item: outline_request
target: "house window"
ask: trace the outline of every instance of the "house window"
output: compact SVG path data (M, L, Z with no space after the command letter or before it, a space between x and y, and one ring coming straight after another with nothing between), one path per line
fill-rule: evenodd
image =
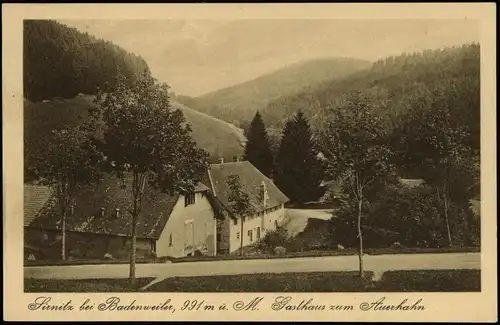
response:
M238 224L238 221L235 217L233 220L233 224L236 225Z
M275 228L278 228L278 222L275 220L274 222Z
M261 231L260 227L257 227L257 229L256 236L258 240L261 238Z
M237 232L236 235L236 239L238 239L239 241L240 237L240 232Z
M190 192L185 194L185 206L186 206L190 205L195 204L195 194L194 192Z
M172 235L170 232L169 239L169 247L172 247L173 245L173 240Z
M253 240L253 232L254 231L250 230L249 229L248 234L250 241L251 243Z

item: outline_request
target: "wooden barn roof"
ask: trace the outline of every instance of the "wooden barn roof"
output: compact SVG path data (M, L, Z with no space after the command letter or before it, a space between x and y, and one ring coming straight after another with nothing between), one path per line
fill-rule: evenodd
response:
M238 175L242 186L242 190L249 196L250 202L255 212L260 212L265 209L259 198L259 188L262 182L266 184L268 195L267 208L274 207L285 203L289 201L288 197L283 193L279 189L273 182L273 181L260 172L254 165L247 161L230 162L219 164L211 164L204 182L210 185L211 194L220 201L222 205L227 208L230 204L228 200L229 188L226 182L231 175Z
M120 180L109 175L102 181L94 185L82 187L75 198L75 205L73 215L69 214L67 218L66 230L71 231L91 233L129 236L131 232L131 218L132 198L130 186L124 186ZM170 195L158 192L149 194L144 200L137 228L137 236L144 238L158 238L165 226L181 194ZM54 206L34 220L31 226L47 229L61 229L60 214ZM204 184L197 184L195 191L204 191L209 189ZM116 214L116 208L120 210L118 218ZM104 217L101 214L104 207Z

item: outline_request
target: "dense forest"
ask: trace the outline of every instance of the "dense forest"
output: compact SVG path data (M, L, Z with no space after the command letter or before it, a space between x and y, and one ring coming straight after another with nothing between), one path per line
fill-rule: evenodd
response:
M140 57L126 51L114 44L53 21L46 20L24 21L24 46L25 50L24 61L24 133L25 177L28 181L34 178L25 168L33 164L33 149L42 146L53 130L59 127L79 124L88 117L88 110L94 106L93 101L98 88L104 89L106 85L110 87L114 86L119 70L125 77L126 82L132 84L148 67L146 62ZM171 95L172 106L181 110L193 128L193 137L197 144L211 153L213 161L218 161L221 156L228 160L243 153L241 142L245 139L238 129L229 124L174 102L176 97Z
M420 53L403 54L399 56L389 57L375 62L370 69L357 72L342 79L333 80L318 87L308 89L290 96L284 96L271 102L261 113L267 127L281 129L289 116L301 109L311 120L311 125L320 128L330 106L341 100L344 95L355 92L360 92L369 99L380 115L386 119L389 128L399 125L401 118L415 101L425 101L432 94L438 94L442 97L446 97L447 105L453 106L454 117L467 125L471 135L470 140L475 148L479 150L480 110L480 49L479 44L468 44L466 45L435 50L427 50Z
M79 94L95 94L98 88L104 89L106 85L113 86L118 70L132 83L145 69L149 69L147 64L141 57L126 51L113 43L103 40L50 20L24 20L24 52L23 56L24 84L24 97L35 102L55 97L72 98Z

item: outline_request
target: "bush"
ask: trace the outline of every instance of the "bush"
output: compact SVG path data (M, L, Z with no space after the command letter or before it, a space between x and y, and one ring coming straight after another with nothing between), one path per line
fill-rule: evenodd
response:
M388 247L397 241L401 246L412 247L444 247L448 246L447 232L445 223L443 205L438 196L435 189L429 186L421 186L413 188L392 184L379 191L377 196L365 201L363 205L362 227L364 244L365 248L379 248ZM452 203L448 212L453 244L461 246L473 246L478 244L479 234L478 218L474 218L471 209ZM357 235L357 203L352 199L347 199L337 213L337 218L332 219L332 229L331 234L333 243L356 248L358 244Z
M304 245L302 241L298 238L291 236L286 229L282 227L279 227L275 230L271 230L267 231L260 241L258 241L254 247L264 254L277 254L275 248L281 247L287 252L300 252L304 250Z

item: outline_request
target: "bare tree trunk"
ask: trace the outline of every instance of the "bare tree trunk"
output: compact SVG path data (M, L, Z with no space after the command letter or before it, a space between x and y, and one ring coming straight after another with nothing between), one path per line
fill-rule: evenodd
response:
M448 198L446 186L446 182L443 186L443 192L444 212L444 216L447 229L448 243L448 244L451 248L452 244L452 239L449 221L448 214Z
M137 240L137 225L139 213L140 206L139 205L139 201L142 196L144 189L145 175L141 178L139 173L134 172L132 190L133 188L133 200L132 223L132 231L130 259L130 263L129 278L131 286L135 285L136 281L136 262Z
M358 255L359 261L359 274L360 278L364 279L364 275L363 256L363 241L361 225L362 207L362 197L358 199L358 214L357 227L359 243Z
M135 285L136 275L136 240L137 230L138 208L138 191L137 193L138 188L137 175L134 178L133 192L134 190L132 221L132 236L131 243L130 262L130 266L129 275L130 285Z
M65 209L62 210L64 210L62 214L61 229L62 234L61 243L61 256L62 260L66 260L66 213Z
M244 229L243 225L244 221L244 216L241 216L241 226L240 243L240 256L244 255L243 254L243 233Z
M135 211L132 217L132 239L131 243L130 264L129 277L130 283L131 285L135 285L136 267L136 238L137 218L137 214Z

